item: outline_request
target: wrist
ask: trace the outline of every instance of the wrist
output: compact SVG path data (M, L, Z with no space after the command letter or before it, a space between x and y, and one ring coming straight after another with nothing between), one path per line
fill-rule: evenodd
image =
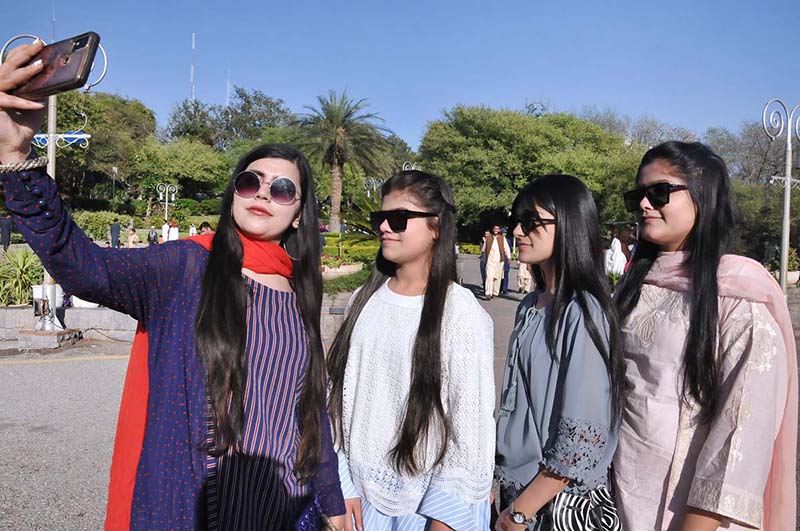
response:
M517 504L517 499L509 505L509 514L513 523L520 525L530 526L536 523L537 517L536 512L528 508L523 504L521 505Z

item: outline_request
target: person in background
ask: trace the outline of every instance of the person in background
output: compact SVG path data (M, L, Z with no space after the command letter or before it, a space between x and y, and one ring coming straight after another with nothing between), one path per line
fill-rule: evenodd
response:
M202 222L199 228L200 230L200 234L206 235L207 234L213 234L214 232L213 228L212 227L209 222L205 221L203 222Z
M502 229L502 234L505 241L505 246L507 253L505 261L503 265L503 277L501 283L500 294L504 295L508 293L508 288L510 276L511 254L512 246L509 240L506 227Z
M518 293L528 293L531 291L532 281L532 273L530 264L523 263L522 261L518 260L518 271L517 275L518 285Z
M128 232L127 247L131 249L140 247L139 246L140 241L135 229L130 228Z
M490 300L494 297L499 295L502 281L505 262L508 258L509 251L505 237L502 234L499 225L494 225L485 245L487 257L486 268L485 297Z
M110 226L110 236L111 246L114 248L118 248L120 243L121 226L120 225L118 219L115 218L113 222Z
M491 235L491 231L486 230L481 241L480 246L480 264L481 286L486 286L486 268L487 254L486 243Z
M198 232L196 227L194 223L191 223L189 229L189 236L196 236Z
M162 229L161 240L163 242L169 241L169 234L170 226L169 222L165 219L164 223L161 228Z
M11 213L6 213L0 220L0 243L3 247L3 251L7 251L11 242L12 222Z
M168 234L168 240L170 241L174 241L179 239L179 229L178 224L174 221L173 220L170 224Z
M158 233L155 228L155 226L151 225L150 230L148 233L147 237L147 241L149 245L155 245L159 243L159 237Z

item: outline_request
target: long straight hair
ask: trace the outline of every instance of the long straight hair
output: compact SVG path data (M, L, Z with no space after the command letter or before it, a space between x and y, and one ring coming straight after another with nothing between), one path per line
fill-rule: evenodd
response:
M243 248L232 212L234 193L232 178L223 195L221 214L202 282L202 291L195 323L196 342L206 370L215 430L214 446L209 451L218 456L241 440L244 422L244 392L247 376L246 345L247 327L246 320L248 295L242 274ZM233 172L234 177L256 160L267 158L283 159L294 163L299 170L301 190L299 227L287 229L281 242L293 261L292 284L308 341L309 356L300 401L301 440L295 471L303 480L314 474L319 464L321 440L320 414L325 402L325 363L321 340L320 323L322 288L316 193L311 169L305 156L292 146L281 144L265 144L255 148L241 158Z
M429 225L437 231L438 237L434 243L419 327L413 347L411 384L402 422L391 455L397 472L416 475L422 472L422 459L430 433L437 430L441 445L434 466L441 462L446 452L451 428L449 420L445 415L441 397L441 375L442 369L441 336L442 322L449 285L456 280L456 259L454 251L456 232L452 190L448 183L440 177L420 171L413 170L398 173L385 182L381 190L383 198L393 192L403 192L422 209L438 214L436 218L427 218ZM385 259L380 250L370 276L353 301L350 311L332 344L328 358L328 370L331 381L329 411L337 441L343 437L342 422L342 405L344 377L353 329L367 302L396 270L396 264Z
M729 250L733 235L734 214L728 173L724 161L708 147L698 142L690 143L671 141L659 145L646 152L637 170L637 184L644 168L658 159L671 166L673 175L685 179L696 210L696 219L684 246L687 256L684 264L691 281L690 317L688 335L683 356L683 396L690 395L700 406L700 421L707 423L715 417L719 407L717 392L720 384L716 358L716 344L718 332L718 296L717 273L720 257ZM617 292L616 303L620 317L624 322L637 305L645 278L660 251L657 245L644 239L640 235L632 263Z
M519 219L525 211L534 211L537 205L547 211L556 219L554 244L552 258L555 263L555 291L550 307L552 318L548 320L545 335L547 345L552 357L557 355L557 329L570 302L575 299L580 307L590 338L602 356L607 369L611 385L611 407L614 418L618 418L623 402L622 384L624 375L620 335L617 314L608 291L608 284L604 269L599 218L596 205L588 188L576 177L569 175L546 175L537 178L523 188L516 197L512 209L515 218ZM607 346L600 332L601 323L595 323L589 310L588 295L592 296L600 305L609 327L609 340ZM533 265L533 275L538 286L547 286L540 265Z

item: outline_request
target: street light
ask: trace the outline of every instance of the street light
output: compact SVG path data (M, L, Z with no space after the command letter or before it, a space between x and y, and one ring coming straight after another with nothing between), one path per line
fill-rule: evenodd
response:
M762 113L762 125L765 132L772 142L786 132L785 173L783 177L774 176L770 179L771 183L784 183L784 203L782 229L780 272L780 286L784 293L786 292L790 228L790 202L792 185L798 182L792 179L792 133L800 142L800 115L795 119L795 114L800 108L799 104L790 110L782 100L776 98L769 101L765 106Z
M402 168L403 171L409 171L413 170L417 171L421 171L421 166L417 163L412 163L407 161L403 163Z
M111 170L112 176L112 205L115 201L115 195L116 179L118 171L118 169L116 166L112 166Z
M168 183L159 183L156 188L159 195L159 201L163 203L165 207L164 220L168 223L168 209L170 202L175 203L177 188L174 184Z

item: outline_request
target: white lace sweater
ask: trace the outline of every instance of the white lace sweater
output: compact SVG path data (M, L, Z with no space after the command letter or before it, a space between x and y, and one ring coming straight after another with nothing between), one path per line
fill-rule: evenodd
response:
M449 288L442 327L442 403L452 425L448 450L441 465L431 469L439 448L436 426L432 427L423 463L425 472L415 478L402 475L395 470L389 454L395 443L402 422L410 386L412 370L412 348L420 320L423 298L398 295L390 290L386 282L369 300L360 315L353 331L344 380L343 403L343 448L352 480L360 495L381 512L390 516L413 514L430 485L457 496L469 504L487 501L492 482L495 446L493 355L493 322L469 290L454 284Z

